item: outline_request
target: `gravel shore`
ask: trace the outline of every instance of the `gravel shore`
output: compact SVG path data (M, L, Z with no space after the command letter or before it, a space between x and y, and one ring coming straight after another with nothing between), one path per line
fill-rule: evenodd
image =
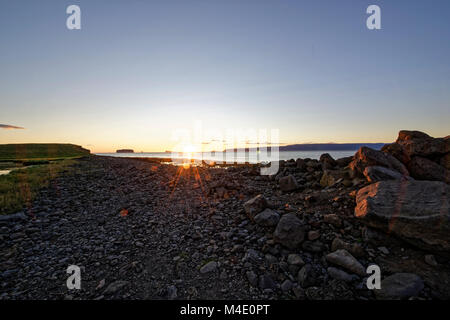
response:
M390 236L365 227L354 217L355 190L367 183L343 185L340 181L325 187L319 183L324 173L317 160L311 160L307 171L295 162L287 162L279 177L260 176L257 169L251 166L223 168L192 167L187 169L167 164L132 159L93 156L80 160L44 189L30 207L11 218L0 220L0 299L353 299L372 300L380 297L366 286L366 267L374 263L380 266L383 278L401 273L417 274L420 279L412 278L414 296L420 299L449 298L450 270L448 261L410 246ZM283 246L282 220L290 227L299 221L297 237L302 238L297 247ZM69 290L66 285L68 265L78 265L81 269L81 290ZM256 217L248 214L243 204L258 195L263 196L265 214ZM279 181L290 174L298 184L291 191L282 191L279 186L290 186L289 181ZM347 252L352 258L345 259Z

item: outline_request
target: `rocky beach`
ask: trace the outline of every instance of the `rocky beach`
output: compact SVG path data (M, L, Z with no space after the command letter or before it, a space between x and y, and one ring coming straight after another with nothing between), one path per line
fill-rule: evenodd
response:
M419 131L400 131L397 141L378 151L363 146L353 157L334 159L326 153L318 159L295 159L280 162L280 171L274 176L260 176L260 165L217 167L189 167L177 166L152 159L136 159L90 156L78 160L50 183L25 210L0 217L0 299L282 299L313 300L450 299L450 157L450 138L433 138ZM81 290L69 290L66 285L67 269L71 264L81 267ZM380 266L381 274L381 289L368 289L366 283L368 277L367 268L372 265Z

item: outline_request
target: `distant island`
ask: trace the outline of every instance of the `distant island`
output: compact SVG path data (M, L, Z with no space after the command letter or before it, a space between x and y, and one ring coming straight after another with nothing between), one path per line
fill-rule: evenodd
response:
M115 151L117 152L115 153L134 153L134 150L132 149L120 149Z

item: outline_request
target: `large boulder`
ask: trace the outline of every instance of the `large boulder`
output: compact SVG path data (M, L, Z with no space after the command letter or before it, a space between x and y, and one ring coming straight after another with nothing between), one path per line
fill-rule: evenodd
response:
M280 178L279 182L279 186L282 191L287 192L293 191L297 189L299 187L297 182L294 176L290 175Z
M408 164L408 168L411 176L418 180L422 180L443 181L450 184L450 171L445 168L437 163L426 158L418 156L413 156L411 161Z
M414 156L431 157L438 155L443 155L450 152L450 139L446 138L435 138L431 137L425 133L419 131L415 131L401 130L398 137L396 143L402 147L405 153L410 157Z
M411 160L409 155L405 153L404 149L403 148L400 144L396 143L390 143L392 144L387 144L382 147L380 151L390 154L404 164L406 164Z
M384 180L391 180L404 179L402 178L408 179L409 177L403 175L397 171L392 170L384 167L378 166L368 166L370 167L366 167L363 173L366 178L369 182L373 183Z
M439 164L448 170L450 170L450 153L447 153L439 158Z
M248 217L252 220L254 219L255 215L256 215L265 209L268 205L267 200L261 195L257 195L257 196L249 200L245 203L244 204L244 209Z
M378 228L395 235L417 246L427 250L431 250L447 255L450 251L450 207L449 203L450 189L449 185L436 181L418 181L393 180L377 182L359 190L356 197L355 216L361 219L363 223L371 227Z
M321 155L319 161L322 165L322 168L325 169L330 169L336 166L337 164L336 160L328 153L325 153Z
M404 165L397 159L393 156L387 153L380 151L375 150L367 147L361 147L354 156L353 161L348 165L351 171L353 176L363 176L363 173L366 167L371 166L380 166L388 168L397 171L403 175L409 175L408 171Z
M304 241L305 235L305 228L303 223L293 213L289 213L282 216L277 226L273 235L275 241L291 249L295 249Z

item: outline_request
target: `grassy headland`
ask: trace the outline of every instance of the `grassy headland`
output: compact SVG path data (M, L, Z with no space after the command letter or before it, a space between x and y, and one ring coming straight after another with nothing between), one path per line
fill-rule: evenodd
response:
M62 172L67 171L69 165L73 163L73 159L89 155L90 151L76 145L70 144L5 144L0 146L0 169L15 169L8 174L0 175L0 214L4 214L13 213L20 210L31 203L40 189L47 186L53 178Z
M89 155L90 151L74 144L2 144L0 147L0 161L11 161L18 162L47 160L55 160L75 158Z

